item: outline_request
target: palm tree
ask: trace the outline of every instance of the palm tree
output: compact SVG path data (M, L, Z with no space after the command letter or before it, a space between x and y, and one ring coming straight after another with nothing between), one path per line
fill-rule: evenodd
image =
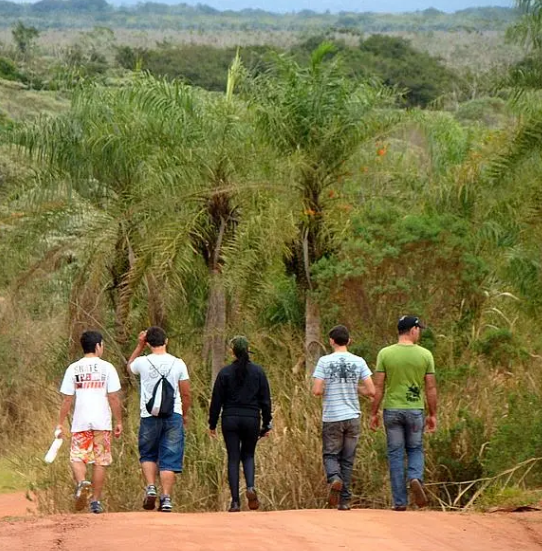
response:
M238 226L250 207L246 199L258 188L252 180L256 157L252 136L253 132L246 115L246 106L234 97L234 90L243 70L238 54L229 71L226 94L209 94L202 91L195 99L190 114L190 123L198 131L198 138L192 142L190 151L192 179L189 193L171 203L170 207L190 214L190 225L186 231L194 251L204 263L208 274L209 293L205 318L203 356L204 361L211 360L212 383L225 361L228 301L227 284L224 273L228 251L236 248L235 244ZM183 244L176 234L177 221L172 216L159 231L171 237L166 249L170 253ZM172 163L166 170L174 180L178 165ZM166 269L161 275L166 275L169 269L166 263L162 262Z
M136 287L128 284L128 275L135 267L138 251L151 225L156 199L174 188L176 183L163 178L160 169L169 162L161 145L171 140L189 143L194 133L186 122L186 114L191 110L192 90L179 84L154 83L163 90L161 118L157 109L148 108L142 99L150 101L144 78L121 89L108 89L95 86L82 87L75 93L70 111L55 118L45 118L16 130L13 138L20 147L44 167L42 181L52 193L72 199L72 203L83 201L87 205L84 230L80 239L85 241L89 249L81 260L82 264L72 295L71 327L75 336L87 323L104 320L105 312L90 306L102 304L103 290L107 291L114 313L115 339L121 349L127 353L129 304ZM145 279L151 294L154 282L149 274L136 271L138 284ZM175 162L181 166L186 160L177 155ZM177 178L182 173L177 167Z
M493 168L493 175L497 177L512 169L519 163L530 155L541 150L542 146L542 115L538 95L542 87L542 0L516 0L516 5L521 15L518 21L507 30L508 39L522 46L525 50L526 57L511 69L510 74L504 85L513 90L513 102L520 114L520 123L509 141L508 151L499 157Z
M211 357L213 380L225 359L227 311L227 284L223 274L228 250L240 251L234 244L242 210L248 212L253 201L247 199L256 185L252 182L255 151L244 104L234 99L233 90L242 69L238 57L231 68L226 95L213 94L146 76L140 76L120 89L108 89L96 86L83 87L75 95L71 111L64 116L40 121L17 132L15 139L29 154L49 168L49 183L58 193L64 190L87 200L98 223L87 227L94 251L101 250L103 262L97 263L90 254L73 293L72 326L87 323L92 296L106 288L115 314L115 340L125 350L129 332L130 304L142 285L145 289L150 322L165 324L167 292L183 293L183 280L198 270L197 265L204 263L209 278L198 283L209 287L204 335L204 359Z
M252 78L247 87L247 93L256 117L258 130L276 152L284 167L284 193L292 209L297 229L296 237L290 244L287 265L295 276L298 287L305 299L305 339L306 365L309 370L321 353L321 316L314 294L316 287L312 273L313 266L339 246L332 224L327 215L329 200L327 192L331 189L339 191L346 172L345 165L363 141L373 138L389 125L389 118L377 108L389 105L394 96L379 84L346 79L341 71L339 57L326 62L326 57L334 50L332 45L324 43L312 53L309 66L303 68L290 56L278 56L267 71Z

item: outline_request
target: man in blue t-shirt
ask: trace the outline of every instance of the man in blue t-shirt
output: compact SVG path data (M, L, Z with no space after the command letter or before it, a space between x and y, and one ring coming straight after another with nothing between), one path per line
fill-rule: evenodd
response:
M329 501L330 506L337 507L341 510L349 510L351 497L350 486L357 445L360 434L360 413L359 394L371 398L375 395L375 390L370 371L364 359L347 351L350 340L348 329L344 326L340 325L333 328L329 334L329 342L335 352L320 358L313 374L313 395L323 397L323 458L327 479L330 486Z

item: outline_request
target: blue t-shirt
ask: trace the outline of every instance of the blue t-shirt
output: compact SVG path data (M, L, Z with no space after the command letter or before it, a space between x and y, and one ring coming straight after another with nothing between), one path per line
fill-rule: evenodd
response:
M331 422L342 421L360 417L361 413L358 394L358 386L360 381L369 378L372 374L364 359L349 352L336 352L320 358L313 374L313 378L325 380L325 388L323 398L323 422Z

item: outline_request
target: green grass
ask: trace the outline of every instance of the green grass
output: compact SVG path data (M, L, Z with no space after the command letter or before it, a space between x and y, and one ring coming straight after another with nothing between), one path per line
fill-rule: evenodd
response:
M15 466L6 458L0 458L0 493L8 493L26 489L27 483L26 476L17 470Z
M477 505L480 510L485 511L491 510L497 508L507 510L514 510L523 507L540 507L542 502L542 490L531 490L515 486L509 487L491 488L482 496Z

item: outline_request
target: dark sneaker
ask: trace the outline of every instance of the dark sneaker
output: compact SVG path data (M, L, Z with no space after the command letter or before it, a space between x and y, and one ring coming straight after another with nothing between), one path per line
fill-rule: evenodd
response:
M351 507L349 503L345 502L341 503L339 503L338 508L338 510L343 511L347 511L351 510Z
M249 487L251 488L247 488L246 495L248 502L248 506L250 510L256 510L258 509L260 505L256 491L254 487Z
M414 500L415 504L420 508L422 508L426 506L428 502L423 486L420 480L416 479L412 479L410 482L410 489L412 493Z
M104 512L103 506L102 505L100 501L91 501L90 504L89 508L90 512L96 514L100 514Z
M232 501L229 509L228 512L240 512L241 510L239 502L235 501Z
M171 498L169 495L164 495L160 497L160 503L159 510L163 512L171 512L173 508Z
M85 480L80 482L76 486L74 495L75 503L75 511L81 511L87 506L88 500L92 490L92 484L88 481Z
M402 512L407 511L407 507L405 506L395 506L391 509L394 511L398 512Z
M146 510L154 510L157 497L157 490L155 485L148 485L146 489L143 504L143 508Z
M340 495L343 487L343 482L341 478L337 476L333 476L330 482L330 487L329 491L328 502L331 507L336 508L338 505L340 499Z

